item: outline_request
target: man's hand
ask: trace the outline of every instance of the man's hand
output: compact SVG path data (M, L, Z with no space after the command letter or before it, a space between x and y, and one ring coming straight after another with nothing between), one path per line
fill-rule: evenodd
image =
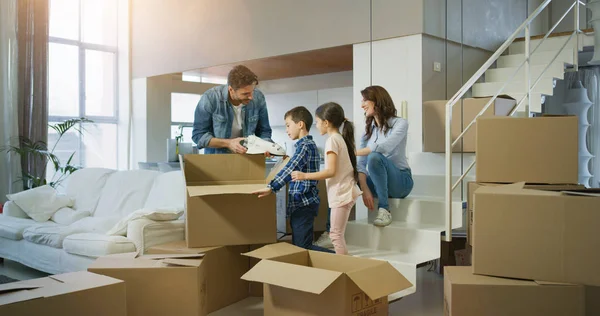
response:
M258 195L258 198L266 197L272 193L272 190L269 188L266 188L252 192L252 194Z
M240 154L244 154L247 152L247 148L246 148L239 143L245 139L241 137L238 138L236 138L228 140L228 145L227 147L234 153Z
M367 187L363 190L362 199L363 197L363 201L366 207L371 211L375 209L374 203L374 199L372 194L369 188Z
M292 180L296 181L299 180L306 180L306 174L302 172L298 171L293 171L291 175L292 176Z

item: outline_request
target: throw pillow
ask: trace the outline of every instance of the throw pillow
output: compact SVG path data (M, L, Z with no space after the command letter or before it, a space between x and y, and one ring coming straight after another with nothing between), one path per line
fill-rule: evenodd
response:
M73 200L66 196L58 195L54 189L50 185L46 185L6 196L8 199L14 202L31 218L38 222L43 222L48 221L55 212L64 207L69 207L73 205Z
M51 218L53 221L59 224L68 226L77 221L83 218L88 217L91 215L88 211L76 211L69 207L63 207L53 214Z

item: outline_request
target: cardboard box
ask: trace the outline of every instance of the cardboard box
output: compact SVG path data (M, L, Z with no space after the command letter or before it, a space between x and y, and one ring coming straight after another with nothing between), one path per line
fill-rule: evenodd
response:
M261 244L276 242L277 235L276 220L276 209L275 194L260 199L251 192L265 188L268 182L285 163L280 164L271 171L270 177L265 180L265 160L263 155L231 155L184 155L184 174L186 182L187 195L186 212L186 239L188 247Z
M600 223L600 195L592 196L573 195L568 193L523 189L523 183L495 187L483 186L475 191L475 218L473 232L475 243L473 249L473 271L477 274L524 279L579 284L594 286L600 286L600 274L598 270L600 263L600 234L598 234L598 223Z
M286 243L279 243L266 246L245 255L262 260L241 278L246 280L264 283L264 307L265 315L326 315L330 316L343 315L388 315L388 304L387 295L409 288L413 285L387 262L383 261L331 254L306 250Z
M482 276L473 274L471 267L446 267L444 278L444 316L504 316L508 315L547 316L585 316L585 294L584 287L579 285L557 284Z
M9 283L0 285L0 315L52 315L69 316L92 315L102 316L106 315L123 316L127 315L125 283L121 280L83 271L50 276L43 278Z
M133 254L112 255L99 258L88 268L89 271L114 277L125 281L127 288L127 304L129 316L142 315L205 315L248 297L248 283L239 278L249 269L249 260L240 254L249 248L244 246L216 247L200 249L191 249L185 248L185 243L183 241L154 247L147 251L151 253L164 253L137 257Z
M446 104L448 100L439 100L437 101L428 101L423 103L423 152L445 153L445 148ZM467 98L462 100L462 109L460 101L455 104L453 108L453 116L451 132L454 141L471 122L484 107L491 98ZM516 104L515 100L509 99L497 98L490 106L482 116L484 117L493 116L507 116ZM474 125L465 135L462 139L463 147L462 152L469 153L475 152L476 148L476 130ZM453 149L453 152L461 152L461 144L459 141ZM461 126L461 111L462 113L462 129Z
M523 182L539 184L578 184L578 119L574 116L566 116L564 117L509 118L504 117L496 118L480 118L477 123L476 182L508 183Z
M474 201L474 193L476 189L482 186L499 186L504 184L494 183L483 183L469 182L467 188L467 241L469 245L473 246L473 234L472 236ZM526 189L541 190L552 191L563 191L578 190L585 189L585 186L581 185L547 185L525 184L524 187Z

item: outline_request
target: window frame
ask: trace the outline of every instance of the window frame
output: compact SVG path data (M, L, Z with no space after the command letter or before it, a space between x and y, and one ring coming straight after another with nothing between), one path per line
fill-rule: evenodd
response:
M78 101L78 116L52 115L48 115L48 122L62 122L71 119L75 119L84 117L94 122L90 124L112 124L116 125L118 131L119 115L119 108L118 104L119 98L118 73L119 66L118 63L118 46L113 46L83 42L82 37L83 28L82 19L82 5L81 0L77 0L78 12L78 40L64 38L52 36L48 36L48 44L52 43L73 46L78 48L78 74L79 78L78 85L79 90ZM111 116L86 115L86 51L93 51L113 54L113 111ZM82 132L79 136L79 144L77 151L82 153L84 136ZM84 161L83 155L79 155L78 165L82 165ZM116 158L118 163L119 151L118 146L116 146ZM84 132L82 124L78 127ZM115 141L115 145L118 141L118 135ZM49 24L53 20L49 18ZM117 2L120 0L112 0Z

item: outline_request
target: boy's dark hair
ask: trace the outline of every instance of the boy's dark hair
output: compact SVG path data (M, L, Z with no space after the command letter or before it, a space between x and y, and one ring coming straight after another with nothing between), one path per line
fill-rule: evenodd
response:
M237 65L229 72L227 80L228 80L228 85L232 87L235 90L254 84L258 84L258 79L257 75L248 68L242 65Z
M339 129L343 124L343 128L341 134L345 142L353 169L353 175L355 180L358 181L357 159L355 151L354 130L353 123L346 119L342 106L334 102L329 102L319 106L316 110L316 115L319 119L329 121L334 127Z
M309 132L311 127L313 123L313 118L309 110L303 106L299 106L293 108L285 113L284 118L284 120L289 117L290 117L290 119L296 123L300 122L300 121L304 122L307 132Z

